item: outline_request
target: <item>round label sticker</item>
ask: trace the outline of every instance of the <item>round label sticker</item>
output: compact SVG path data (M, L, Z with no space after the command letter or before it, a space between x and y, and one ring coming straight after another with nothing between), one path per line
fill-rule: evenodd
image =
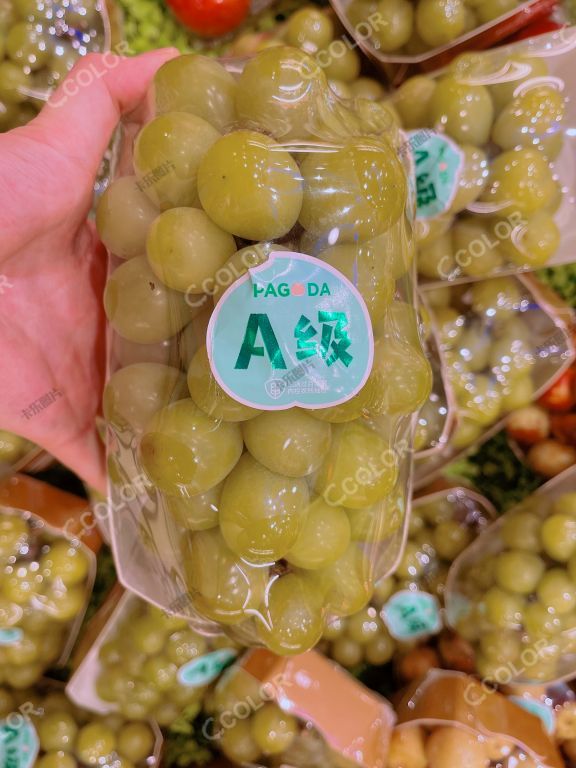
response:
M23 630L20 628L7 628L5 629L0 629L0 646L12 645L18 642L22 639L23 635Z
M218 677L221 673L237 656L237 652L231 649L221 649L216 651L209 653L192 660L180 667L177 674L178 680L182 685L189 687L200 687L208 684Z
M355 395L366 382L372 366L374 346L372 329L365 303L354 285L338 271L320 260L300 253L274 250L265 263L250 270L226 291L214 311L207 330L207 349L212 371L220 386L234 399L246 405L263 410L280 410L298 406L309 409L323 408L343 403Z
M509 696L508 698L515 704L536 716L541 720L546 731L551 734L554 733L556 725L555 720L555 713L553 709L542 702L534 699L524 698L521 696Z
M382 608L382 618L386 624L391 635L398 640L416 639L438 633L442 627L439 602L435 596L426 592L402 590L393 595L387 603Z
M34 765L39 749L39 740L35 729L29 719L16 712L10 715L5 719L0 721L0 767L5 768L30 768Z
M414 157L417 210L416 217L422 219L433 218L447 211L452 203L457 190L464 162L464 155L456 143L447 136L428 130L421 130L408 132Z

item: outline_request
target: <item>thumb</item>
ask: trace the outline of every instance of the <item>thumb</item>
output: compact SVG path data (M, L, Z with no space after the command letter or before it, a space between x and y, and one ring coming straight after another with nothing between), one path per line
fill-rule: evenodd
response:
M71 71L60 87L54 92L36 119L22 129L32 138L74 159L86 169L96 174L102 157L108 146L114 131L121 117L134 111L144 99L152 79L158 68L168 60L178 55L178 51L172 47L127 58L111 53L86 55Z

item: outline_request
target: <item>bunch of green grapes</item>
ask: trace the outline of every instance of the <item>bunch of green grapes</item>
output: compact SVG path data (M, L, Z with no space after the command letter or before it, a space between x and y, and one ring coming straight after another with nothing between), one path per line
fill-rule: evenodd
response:
M463 561L455 574L453 594L447 596L448 619L459 633L475 645L477 671L485 678L498 680L502 666L514 670L513 675L529 681L546 681L555 679L565 674L564 659L575 652L574 638L576 630L576 493L566 493L552 502L544 495L533 496L507 514L481 538Z
M323 633L325 652L344 667L353 668L362 663L381 665L391 660L397 651L411 646L411 642L397 642L390 634L381 614L382 608L393 595L400 591L425 591L434 595L443 603L446 579L450 565L486 525L488 519L484 510L462 490L456 490L431 500L413 501L409 522L408 536L403 553L394 574L378 581L375 586L370 605L352 616L334 618Z
M0 513L0 638L0 681L18 689L25 688L36 682L47 668L55 663L63 652L75 622L79 621L86 607L93 580L93 564L88 550L77 542L49 533L44 526L15 513Z
M346 7L347 18L357 31L358 35L369 43L374 51L384 55L395 54L406 56L416 56L448 45L477 27L493 21L515 9L521 4L518 0L415 0L395 0L388 2L373 0L352 0Z
M420 344L415 311L397 298L397 281L406 277L413 257L406 211L408 189L403 166L372 111L356 113L338 101L314 60L298 49L269 47L247 63L237 80L215 61L193 55L176 58L159 69L154 85L157 116L140 131L134 146L134 175L117 179L102 198L96 217L101 237L118 260L106 286L104 304L111 327L142 360L115 371L103 397L106 418L124 444L131 444L142 468L161 495L164 507L187 531L181 545L192 602L201 616L257 634L259 640L278 653L297 653L313 646L320 638L327 609L351 614L369 601L374 576L375 548L400 528L403 516L397 512L401 458L395 450L396 432L429 396L431 373ZM239 403L223 391L212 374L204 341L206 322L226 287L252 267L264 262L274 248L297 250L318 257L354 282L365 301L375 331L373 370L361 392L341 405L312 411L298 409L264 412ZM374 124L376 136L363 136Z
M434 280L461 277L485 277L510 266L535 270L547 263L559 247L560 235L554 216L562 201L563 193L554 164L562 148L566 99L561 80L551 76L545 59L519 55L496 58L490 53L466 54L453 62L446 73L437 79L424 75L418 75L406 81L390 99L403 127L411 130L432 129L444 134L454 141L462 153L462 166L453 197L448 209L434 218L420 220L416 232L418 243L418 270L421 276ZM493 74L499 68L499 78Z
M475 283L465 290L458 287L439 288L429 292L429 299L433 304L432 313L447 364L447 376L457 404L457 426L450 438L450 447L457 449L465 448L474 442L484 430L505 414L531 402L535 389L537 347L528 310L535 311L529 297L519 282L513 277L501 277Z
M233 650L238 647L228 638L206 638L193 631L186 620L167 614L155 607L135 598L125 614L119 621L113 632L99 648L100 669L95 684L96 692L101 699L114 705L124 717L141 720L154 719L162 726L168 726L174 722L185 708L191 705L199 705L206 691L206 686L188 686L179 675L180 668L209 652L224 647Z
M156 736L148 723L125 719L117 715L98 717L76 706L60 690L42 694L36 689L15 693L6 688L0 688L0 718L7 718L9 723L17 727L19 722L25 719L36 729L39 743L39 754L32 768L82 768L92 766L113 766L117 768L134 768L147 765L154 752Z
M29 452L34 448L33 444L24 438L11 432L0 430L0 475L3 475L3 469L8 469L22 459Z
M25 124L33 118L42 107L50 91L60 83L80 57L90 52L102 50L104 39L104 27L96 0L4 0L0 9L0 132Z

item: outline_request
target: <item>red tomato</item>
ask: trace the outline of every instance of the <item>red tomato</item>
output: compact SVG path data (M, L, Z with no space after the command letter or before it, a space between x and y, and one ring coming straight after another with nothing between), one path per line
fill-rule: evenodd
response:
M201 37L215 37L223 35L237 28L244 20L248 14L250 6L250 0L167 0L167 3L179 21Z
M563 373L555 383L538 399L538 404L551 411L568 411L576 405L576 370L572 367Z

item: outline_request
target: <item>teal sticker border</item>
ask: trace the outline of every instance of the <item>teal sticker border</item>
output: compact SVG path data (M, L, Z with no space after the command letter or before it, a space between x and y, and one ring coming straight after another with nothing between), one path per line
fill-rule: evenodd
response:
M18 642L23 638L24 634L22 629L18 627L9 627L11 628L0 629L0 647L8 646L14 644Z
M401 641L418 639L431 636L437 634L441 631L443 626L440 603L435 595L425 591L401 590L393 594L381 609L381 617L386 625L391 636L396 639ZM419 598L421 602L427 601L430 608L435 610L434 622L428 629L417 632L406 633L397 631L396 627L398 623L394 614L398 603L404 602L408 596L412 600Z
M4 768L32 768L38 756L40 747L38 734L30 720L18 712L14 712L0 721L0 765ZM14 745L9 747L6 746L9 732L13 734ZM15 719L15 723L10 721Z
M216 650L200 656L187 662L178 669L177 676L178 682L183 686L189 688L198 688L207 685L216 679L238 656L238 651L231 649L226 648ZM200 682L191 683L185 680L186 674L205 663L211 663L215 665L216 671L205 676Z
M454 177L454 183L449 198L443 203L443 207L439 210L433 210L429 213L424 213L422 206L416 205L416 219L428 221L433 219L446 213L452 204L457 192L462 173L464 169L464 154L458 144L450 137L443 133L427 129L415 129L407 132L409 137L409 143L426 132L426 136L425 140L418 144L417 149L424 148L428 141L435 141L439 140L446 144L454 154L458 155L459 161ZM414 163L414 179L413 188L416 195L416 163Z

